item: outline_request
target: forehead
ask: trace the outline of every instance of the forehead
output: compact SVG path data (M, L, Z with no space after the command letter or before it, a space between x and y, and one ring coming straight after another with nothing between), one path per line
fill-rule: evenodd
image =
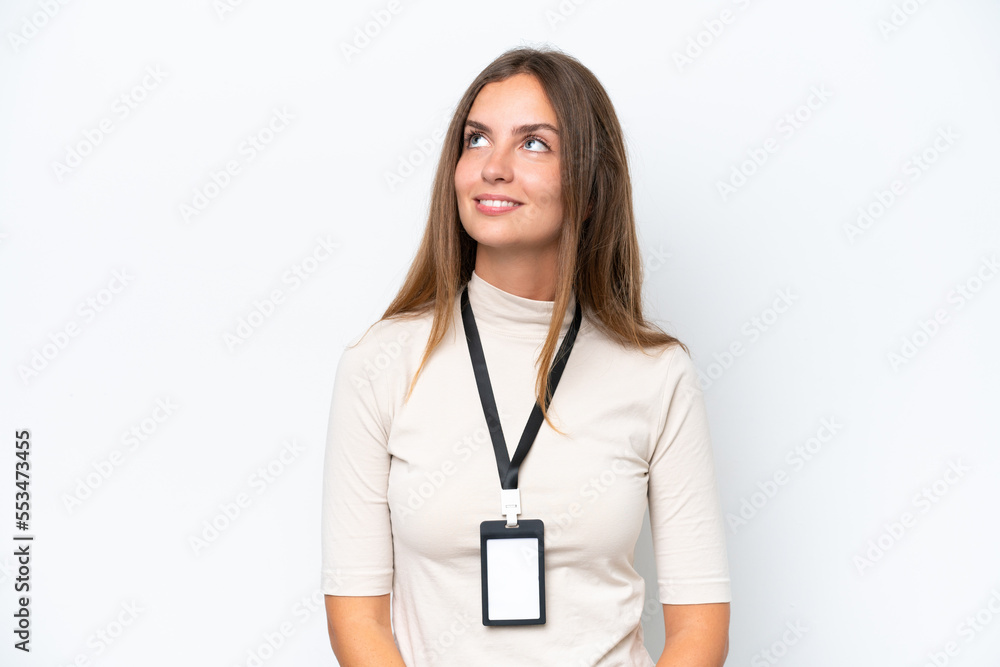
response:
M527 74L518 74L501 81L493 82L484 86L478 94L469 112L469 118L486 123L496 128L493 122L501 122L500 129L506 131L514 123L535 123L546 122L558 127L555 111L539 81L534 76Z

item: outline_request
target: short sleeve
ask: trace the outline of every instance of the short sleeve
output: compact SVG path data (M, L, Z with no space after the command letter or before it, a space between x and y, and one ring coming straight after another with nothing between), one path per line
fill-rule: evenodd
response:
M383 595L391 592L393 572L392 538L387 496L390 457L387 447L388 432L385 416L377 401L379 373L369 373L364 338L360 344L343 352L336 371L329 417L323 472L322 517L322 554L321 587L324 594L354 596Z
M731 601L731 594L724 521L716 479L708 420L703 393L697 381L697 371L690 358L682 348L676 346L669 361L660 423L662 427L655 442L649 464L648 491L649 510L657 573L660 602L666 604L693 604Z

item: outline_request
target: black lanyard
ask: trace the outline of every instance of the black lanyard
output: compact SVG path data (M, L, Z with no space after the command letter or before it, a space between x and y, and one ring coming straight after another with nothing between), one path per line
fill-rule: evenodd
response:
M539 430L543 417L537 398L512 459L510 459L501 426L480 338L468 296L467 284L461 293L461 308L465 331L473 367L484 413L493 443L502 489L516 489L518 484L518 471ZM581 324L582 314L580 303L577 298L573 320L555 356L548 378L549 390L545 398L545 407L548 408L562 374Z

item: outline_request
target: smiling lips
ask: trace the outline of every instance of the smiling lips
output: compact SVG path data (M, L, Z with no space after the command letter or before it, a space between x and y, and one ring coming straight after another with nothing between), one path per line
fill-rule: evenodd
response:
M476 199L477 203L476 207L478 211L488 215L497 215L509 212L518 208L523 204L506 198L495 198L497 195L486 195Z

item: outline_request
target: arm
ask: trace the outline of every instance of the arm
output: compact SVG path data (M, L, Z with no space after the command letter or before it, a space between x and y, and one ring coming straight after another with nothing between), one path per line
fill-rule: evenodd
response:
M722 667L727 655L731 592L725 538L725 527L715 476L708 418L703 394L697 382L697 370L685 352L676 349L667 374L666 401L661 418L662 428L650 461L649 486L649 511L658 574L659 600L663 604L666 639L657 667Z
M330 644L339 663L345 667L404 667L391 630L390 594L393 578L393 547L387 496L390 456L387 450L388 418L378 399L385 387L377 382L385 378L368 376L365 366L372 356L377 339L364 339L363 343L343 351L337 370L332 397L324 464L322 520L322 556L321 587L324 594Z
M666 640L663 651L655 667L722 667L728 654L728 634L730 614L730 603L708 603L704 604L663 605Z
M341 667L406 667L393 638L390 619L390 600L387 594L379 596L343 596L325 595L325 604L330 642L337 660Z

